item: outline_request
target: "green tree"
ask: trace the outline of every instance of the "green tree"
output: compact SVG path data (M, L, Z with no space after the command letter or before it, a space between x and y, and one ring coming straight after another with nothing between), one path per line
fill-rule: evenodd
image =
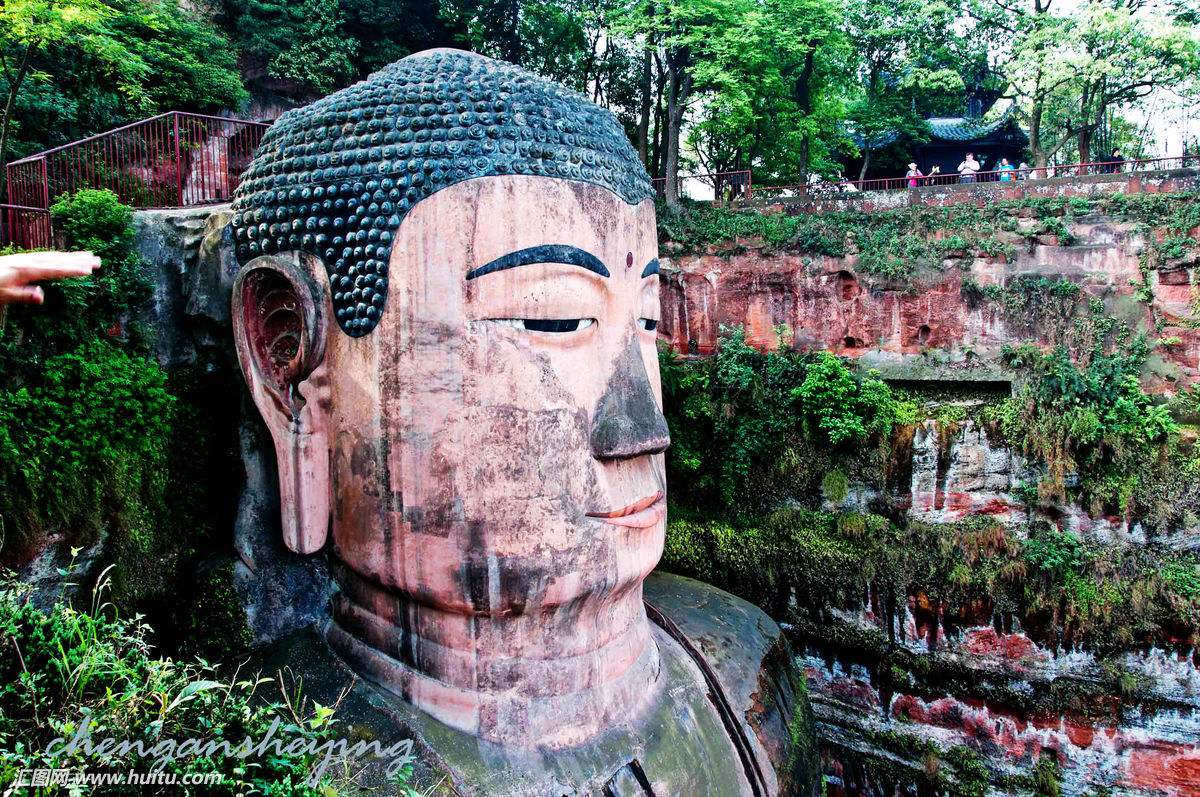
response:
M719 60L708 56L695 68L699 88L706 92L704 115L695 126L689 142L710 171L754 168L766 179L802 179L812 166L828 171L832 162L831 156L842 139L843 98L850 75L851 51L843 30L843 9L840 0L771 0L763 4L743 3L736 10L740 21L725 31L725 39L718 43Z
M111 68L120 69L128 55L102 25L111 14L111 10L98 0L7 0L0 8L0 63L6 91L3 113L0 117L0 162L4 162L10 129L19 96L31 75L39 78L38 56L65 41L70 41L83 50L105 61Z
M225 6L230 25L249 61L249 74L257 79L263 75L290 88L301 98L315 97L345 85L356 75L351 59L359 46L344 30L345 18L338 0L303 0L299 3L282 0L233 0Z
M1026 0L1008 5L975 1L972 13L987 29L999 31L997 55L1017 111L1029 130L1030 146L1035 165L1042 168L1058 153L1073 142L1081 159L1090 159L1092 139L1111 109L1129 108L1157 90L1196 91L1195 75L1200 67L1200 34L1185 18L1154 7L1114 0L1089 0L1062 12L1048 0Z
M923 141L929 132L923 114L928 104L927 97L931 95L963 96L965 85L962 73L980 56L970 37L946 37L945 32L951 29L961 12L958 5L939 0L901 0L894 2L879 0L852 0L847 12L847 25L857 64L858 91L846 114L864 155L858 179L865 179L875 151L880 144L894 140L897 135L908 141Z
M0 7L0 81L6 96L4 123L0 130L0 148L21 155L45 146L53 146L145 116L172 109L206 112L238 108L247 99L237 68L237 58L226 38L207 20L179 6L178 0L19 0Z

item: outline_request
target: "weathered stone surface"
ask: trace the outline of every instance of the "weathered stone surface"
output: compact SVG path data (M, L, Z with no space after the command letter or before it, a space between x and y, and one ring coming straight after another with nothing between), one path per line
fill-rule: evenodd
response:
M645 713L629 713L590 744L552 751L523 749L484 741L443 724L354 675L315 634L302 634L286 639L266 653L262 664L273 669L284 666L304 682L307 696L329 705L348 688L349 692L339 705L339 721L361 738L378 740L385 745L412 738L419 754L418 783L427 787L440 782L458 794L488 797L659 795L730 797L742 794L812 794L815 786L811 720L803 687L796 689L793 679L799 675L777 625L754 606L699 582L658 573L647 581L647 592L712 666L713 674L754 745L754 753L767 778L773 776L773 765L798 775L754 793L745 774L745 766L722 727L722 719L697 663L678 639L654 624L652 634L662 662L654 678L642 685L651 698ZM377 764L368 773L367 783L386 783ZM806 746L794 747L794 738Z
M989 256L947 259L941 272L921 276L911 284L893 284L859 272L857 254L836 258L760 248L663 258L661 338L679 353L706 355L714 350L722 325L743 326L749 343L768 350L780 344L780 330L796 349L822 349L862 360L892 379L967 381L1005 379L999 357L1003 345L1027 341L1053 343L1063 327L1060 319L1015 317L993 301L981 301L964 291L964 285L1004 286L1027 274L1077 283L1087 297L1102 298L1112 316L1149 331L1162 321L1161 337L1176 341L1161 350L1147 388L1166 393L1200 376L1200 332L1192 322L1192 267L1181 262L1152 273L1153 302L1146 304L1138 299L1146 237L1136 224L1093 217L1067 223L1076 238L1067 246L1051 241L1018 244L1011 262Z
M790 647L778 624L757 607L730 594L694 580L657 571L644 585L644 600L671 619L712 670L753 748L769 794L801 794L815 787L816 750L803 675L796 667Z
M893 731L931 743L943 751L960 744L982 752L990 769L1006 775L1026 775L1041 755L1053 755L1061 771L1062 794L1081 797L1102 788L1145 797L1189 797L1196 794L1196 774L1200 761L1200 672L1192 656L1156 650L1126 653L1120 664L1143 684L1135 708L1115 717L1068 713L1023 712L997 702L945 695L883 694L863 666L811 651L802 656L821 737L842 750L879 754L875 740ZM995 692L1024 698L1047 693L1061 684L1096 685L1104 679L1104 665L1088 653L1043 650L1021 632L1004 634L988 626L963 629L947 638L940 632L938 657L943 668L962 669ZM929 633L908 616L906 645L915 652L926 652ZM895 761L914 770L928 770L929 762L916 757ZM873 627L869 610L847 618L865 628ZM834 752L826 760L827 773L841 771ZM832 787L829 793L852 794Z

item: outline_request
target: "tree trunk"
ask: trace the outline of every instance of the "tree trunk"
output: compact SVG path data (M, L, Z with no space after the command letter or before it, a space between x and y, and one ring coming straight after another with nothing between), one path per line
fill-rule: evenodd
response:
M680 193L679 176L680 133L692 80L687 68L689 62L688 55L684 48L668 50L667 57L669 76L666 128L666 146L664 170L665 200L668 206L675 208L679 206Z
M1090 146L1092 133L1088 111L1092 95L1091 86L1086 84L1081 94L1080 105L1080 115L1081 123L1077 132L1076 138L1078 153L1078 163L1083 164L1090 163ZM1088 167L1082 165L1079 170L1080 175L1088 173Z
M859 181L861 182L866 179L866 175L870 161L872 152L870 148L865 149L863 163L859 175Z
M15 101L25 78L29 71L31 59L35 44L31 42L26 48L15 79L10 80L8 94L0 123L0 166L6 163L6 149ZM0 197L6 196L6 187L7 169L0 169Z
M803 66L793 85L793 98L801 114L806 116L812 113L812 91L811 82L815 69L815 54L816 48L813 44L806 55ZM798 177L801 185L807 186L811 155L811 143L807 134L801 141L798 164Z
M644 165L649 165L648 156L648 139L651 104L651 68L649 43L643 51L640 93L640 100L639 119L637 129L637 145L639 156Z
M1040 170L1039 177L1047 177L1046 169L1048 158L1042 143L1040 127L1042 114L1042 104L1036 100L1030 114L1029 135L1029 145L1035 168Z
M665 135L665 126L664 122L665 114L664 106L665 90L665 73L660 60L656 52L655 57L656 70L655 83L653 158L652 177L659 178L663 173L663 159Z

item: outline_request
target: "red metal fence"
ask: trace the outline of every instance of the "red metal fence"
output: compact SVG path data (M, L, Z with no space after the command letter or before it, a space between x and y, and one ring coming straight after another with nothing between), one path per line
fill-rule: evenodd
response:
M903 177L878 178L854 181L848 180L837 181L817 180L805 185L756 185L752 194L759 198L781 198L798 197L823 198L865 191L891 191L930 186L1015 181L1103 174L1116 174L1177 168L1200 167L1200 156L1190 155L1181 157L1094 162L1020 169L980 171L970 181L957 174L938 173L915 178Z
M24 249L52 248L53 244L49 212L45 209L18 205L0 204L0 246L13 246Z
M0 242L40 240L42 217L29 211L48 208L57 196L83 188L110 188L123 202L136 208L183 207L228 201L269 124L181 112L169 112L15 161L6 166L8 203Z

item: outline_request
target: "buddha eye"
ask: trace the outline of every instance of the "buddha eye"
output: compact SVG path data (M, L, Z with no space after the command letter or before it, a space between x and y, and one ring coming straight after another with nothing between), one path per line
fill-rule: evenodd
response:
M643 318L638 318L638 324L641 329L648 331L655 331L659 322L655 319Z
M595 323L595 319L586 318L582 319L490 319L495 323L527 331L549 333L565 333L574 332L588 328Z

